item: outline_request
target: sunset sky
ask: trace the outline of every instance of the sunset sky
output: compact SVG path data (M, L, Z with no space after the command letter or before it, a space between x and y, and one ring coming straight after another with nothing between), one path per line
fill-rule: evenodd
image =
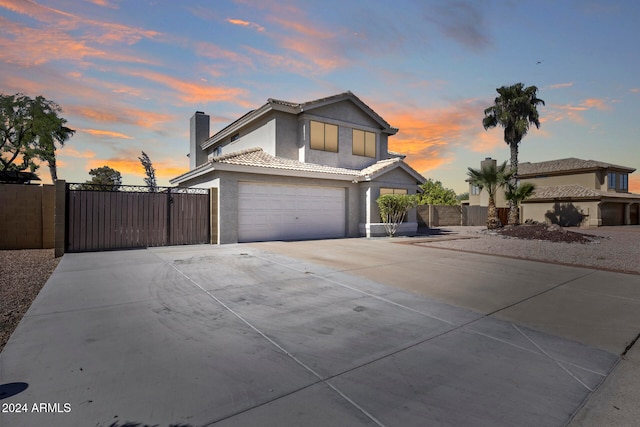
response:
M483 110L494 102L497 87L518 82L537 86L546 106L540 107L541 129L532 128L520 146L520 162L540 161L571 157L598 160L640 169L640 1L552 0L519 1L371 0L323 1L255 0L177 1L163 0L0 0L0 93L41 95L60 104L69 126L78 132L58 151L59 177L71 182L84 182L91 168L108 165L122 172L125 184L143 184L144 170L137 158L143 149L152 159L161 186L188 169L189 119L197 109L210 115L212 133L271 98L300 103L350 90L400 132L390 138L390 149L407 154L407 162L426 177L436 179L459 193L466 191L466 168L489 156L502 161L510 157L500 129L485 131L482 126ZM630 176L630 191L640 193L640 170ZM38 171L44 183L50 182L48 169L44 166Z

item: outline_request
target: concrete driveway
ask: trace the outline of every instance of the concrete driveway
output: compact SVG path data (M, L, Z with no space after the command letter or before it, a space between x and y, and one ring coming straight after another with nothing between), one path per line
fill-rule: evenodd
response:
M113 426L127 423L202 426L342 426L374 425L397 426L449 425L492 426L564 426L618 363L620 354L640 330L640 276L628 275L449 251L391 242L387 239L346 239L328 241L172 247L125 251L65 255L0 356L0 426Z

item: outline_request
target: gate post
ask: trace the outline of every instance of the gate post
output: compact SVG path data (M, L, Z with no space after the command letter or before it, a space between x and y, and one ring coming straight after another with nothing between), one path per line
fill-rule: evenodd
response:
M209 209L210 233L210 244L219 244L218 227L219 210L218 203L218 188L212 187L209 191L210 202Z
M171 194L171 187L167 187L167 212L166 219L167 217L166 230L166 235L167 245L171 245L171 205L173 201Z
M67 214L66 210L67 200L67 189L65 180L56 180L54 183L55 187L54 226L54 257L60 257L64 254L66 246L66 218Z

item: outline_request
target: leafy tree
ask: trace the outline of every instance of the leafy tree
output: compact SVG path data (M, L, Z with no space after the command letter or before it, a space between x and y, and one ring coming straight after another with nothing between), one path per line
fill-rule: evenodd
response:
M403 221L408 211L417 205L417 197L413 195L387 194L379 197L376 201L379 207L381 219L383 223L388 236L393 237L397 231L398 227Z
M431 179L427 179L427 181L419 186L422 190L422 192L419 196L419 200L418 204L422 205L426 204L435 205L454 205L458 204L458 200L455 191L450 189L444 188L442 183L439 181L435 181Z
M510 165L513 173L510 178L511 184L515 187L517 179L518 163L518 144L527 133L531 124L540 127L539 114L536 107L540 104L545 105L542 99L537 98L537 86L525 87L523 83L518 83L510 86L503 86L497 89L499 96L495 98L494 105L484 110L483 126L486 130L493 127L500 126L504 128L504 141L510 146ZM509 224L513 225L519 223L517 206L509 200Z
M108 191L117 191L122 184L122 177L120 172L106 165L101 167L92 169L88 172L92 176L91 180L86 181L84 188L89 189Z
M456 197L459 202L462 201L469 200L469 192L465 192L457 195Z
M145 184L149 187L151 192L157 192L157 186L155 174L155 170L149 157L143 150L141 153L141 157L138 157L141 163L145 170L147 176L144 180Z
M498 189L505 186L511 177L512 172L508 168L505 160L501 165L497 166L493 164L487 165L479 169L468 168L468 174L471 184L487 191L489 198L487 220L487 229L494 229L500 227L500 221L498 217L495 201L495 196Z
M59 105L40 96L33 99L22 94L8 95L0 94L0 171L23 171L27 169L34 173L39 167L34 160L38 160L46 162L50 170L51 178L54 183L57 179L56 152L56 143L62 145L76 132L66 126L67 120L58 116L62 111Z

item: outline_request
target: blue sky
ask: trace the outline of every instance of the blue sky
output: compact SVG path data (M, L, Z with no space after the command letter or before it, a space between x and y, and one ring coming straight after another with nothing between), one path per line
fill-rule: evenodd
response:
M520 145L520 161L541 161L569 157L599 160L640 169L640 78L639 31L640 1L428 1L336 1L240 0L234 1L0 0L0 92L43 96L60 104L65 118L77 133L58 151L59 177L72 182L84 182L91 168L108 165L122 172L126 184L143 184L144 171L137 159L143 149L153 161L160 185L188 169L188 122L196 109L210 114L212 133L271 98L300 103L350 90L400 131L390 139L390 149L407 154L407 162L426 177L436 179L457 192L466 191L466 167L476 167L485 156L507 161L510 153L499 129L485 131L482 127L483 110L494 102L497 87L518 82L537 86L546 106L540 108L542 128L532 129ZM630 176L630 191L640 192L640 171ZM44 182L51 180L45 166L39 172Z

